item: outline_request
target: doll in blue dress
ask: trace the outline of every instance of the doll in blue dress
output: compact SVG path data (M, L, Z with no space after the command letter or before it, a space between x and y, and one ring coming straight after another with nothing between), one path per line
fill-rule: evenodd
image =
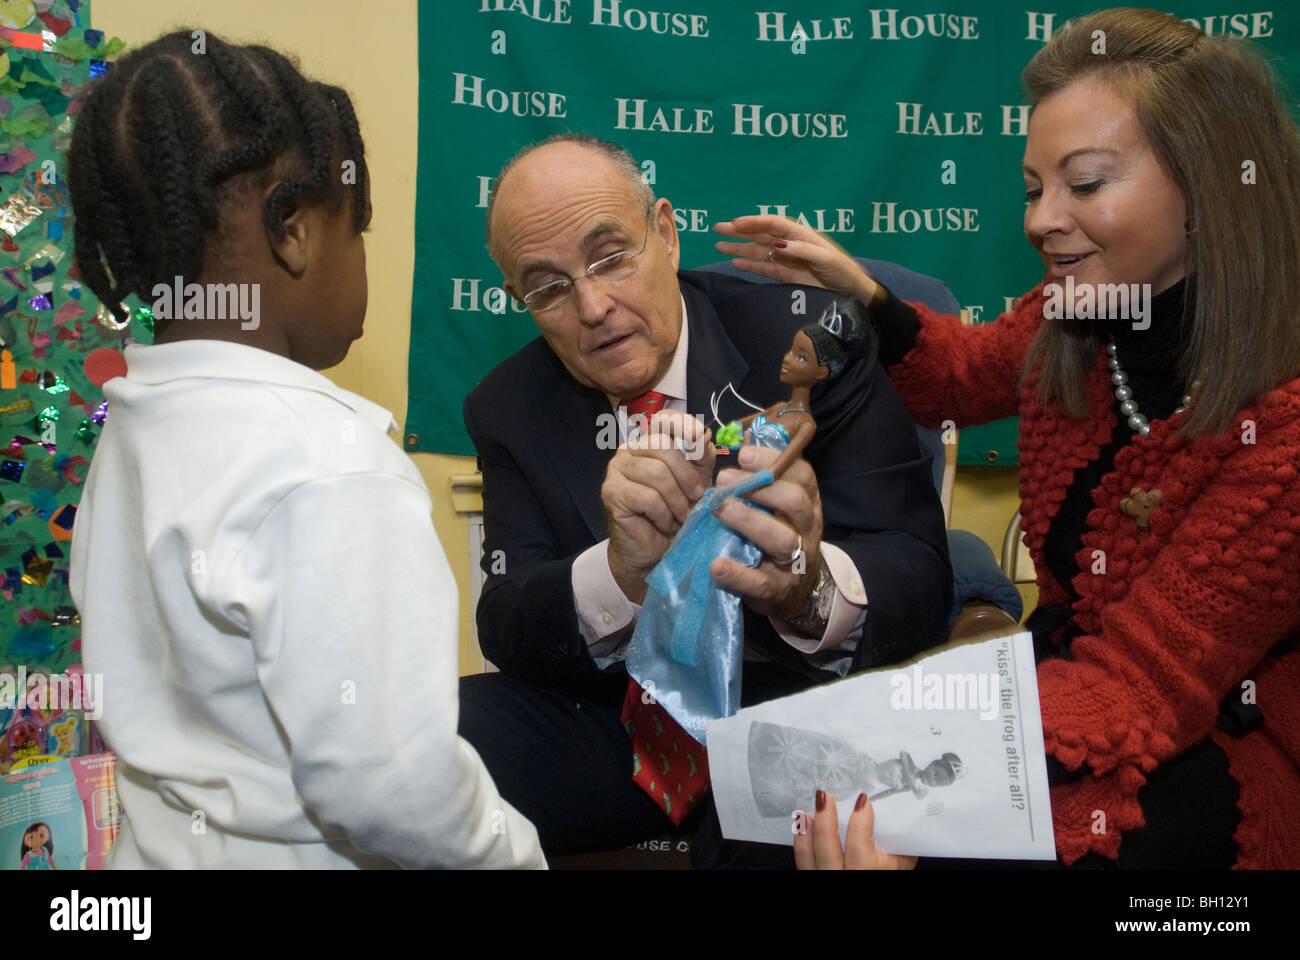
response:
M833 302L816 322L806 325L795 334L791 348L782 359L780 381L793 387L789 402L776 403L765 409L730 423L718 430L716 438L720 453L735 452L741 447L742 435L748 430L750 443L786 451L769 469L774 478L778 478L800 456L815 435L816 425L810 411L811 390L819 382L837 377L849 363L860 357L867 339L865 323L861 315L850 307Z
M860 354L867 335L861 317L850 309L833 302L817 322L801 327L782 360L780 380L792 388L790 399L735 421L719 432L718 441L738 450L742 433L750 444L783 451L770 467L736 483L708 490L692 509L663 558L647 578L647 591L625 659L631 677L653 696L688 734L703 744L709 721L733 715L739 708L743 628L740 596L716 584L708 570L713 560L722 556L754 568L762 561L762 550L713 515L728 497L743 497L772 482L801 456L817 430L809 408L813 386L838 374Z
M34 822L24 831L20 853L21 862L19 870L57 870L53 858L53 844L51 830L46 822Z

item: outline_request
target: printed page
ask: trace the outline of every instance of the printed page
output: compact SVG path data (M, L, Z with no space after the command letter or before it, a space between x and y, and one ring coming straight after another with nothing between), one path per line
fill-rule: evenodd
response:
M885 668L740 711L708 726L709 766L722 831L730 839L791 845L794 833L804 827L799 811L814 811L814 791L825 789L838 804L841 840L858 793L866 791L874 806L876 845L883 851L907 855L969 858L1054 859L1055 853L1032 640L1029 632L956 647L903 667Z

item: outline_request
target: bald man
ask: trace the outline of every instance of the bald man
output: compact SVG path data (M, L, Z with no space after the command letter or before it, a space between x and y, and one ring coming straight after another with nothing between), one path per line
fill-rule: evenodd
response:
M535 823L548 856L611 849L654 837L673 824L632 778L632 746L618 715L628 684L622 658L652 571L691 508L723 467L756 472L776 457L773 451L745 447L738 458L715 457L707 432L710 396L730 383L741 396L764 406L789 396L778 370L795 332L831 303L828 292L809 287L804 311L794 286L762 284L709 272L679 271L680 249L670 202L652 195L630 153L592 137L567 133L522 150L498 174L487 215L488 247L511 295L527 304L541 337L498 365L466 399L463 415L483 472L486 582L477 612L480 647L501 672L462 679L461 734L478 749L504 796ZM943 640L952 582L942 512L914 427L877 361L874 341L864 359L812 391L818 430L802 459L752 498L772 513L730 500L718 517L764 551L755 570L721 557L709 569L716 582L743 597L746 656L742 679L743 705L786 695L856 670L900 661ZM790 851L722 841L710 802L682 826L698 825L694 865L794 865ZM609 441L610 414L649 395L662 398L645 429L621 423L617 449ZM750 411L728 392L717 413L722 423ZM655 434L677 438L672 446L655 441Z

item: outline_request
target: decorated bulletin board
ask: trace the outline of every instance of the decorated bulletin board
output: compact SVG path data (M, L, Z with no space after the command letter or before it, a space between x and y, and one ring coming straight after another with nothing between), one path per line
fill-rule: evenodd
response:
M415 265L406 450L473 454L461 420L461 400L495 364L538 334L528 314L504 296L499 272L486 254L483 219L493 176L517 148L561 130L583 131L620 143L639 160L655 191L675 205L685 268L719 261L710 224L748 213L772 212L802 218L859 256L893 261L943 280L978 323L992 320L1042 278L1042 264L1023 236L1023 181L1020 171L1028 112L1019 84L1020 70L1065 21L1107 5L1101 2L1006 3L1001 0L903 0L886 4L821 0L756 3L712 0L421 0L420 11L420 116ZM1246 38L1271 57L1290 90L1300 90L1300 6L1289 4L1226 5L1219 0L1180 0L1159 6L1213 34ZM961 431L959 463L1016 463L1015 421Z
M91 28L86 0L2 0L0 6L0 578L0 773L26 757L44 755L75 756L88 751L87 728L74 712L59 708L18 709L15 686L23 675L78 674L80 667L80 622L67 587L71 531L84 480L107 411L95 365L111 370L129 335L149 337L145 310L121 329L80 282L74 265L71 209L64 169L80 92L90 80L105 73L124 44Z

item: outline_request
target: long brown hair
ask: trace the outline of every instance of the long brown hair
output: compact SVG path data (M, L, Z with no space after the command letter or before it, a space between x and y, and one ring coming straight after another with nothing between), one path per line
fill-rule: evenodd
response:
M1300 235L1300 141L1270 68L1246 42L1209 36L1173 16L1148 10L1117 7L1077 20L1050 40L1025 68L1021 79L1034 106L1085 76L1100 75L1133 103L1139 124L1163 168L1183 193L1192 230L1188 239L1187 278L1196 295L1178 368L1188 384L1199 379L1202 385L1182 432L1189 436L1234 429L1233 415L1257 396L1300 372ZM1089 414L1084 381L1096 362L1101 335L1063 320L1045 320L1028 352L1025 374L1041 359L1037 394L1040 403L1060 403L1075 418ZM1094 53L1095 31L1104 31L1105 54Z

